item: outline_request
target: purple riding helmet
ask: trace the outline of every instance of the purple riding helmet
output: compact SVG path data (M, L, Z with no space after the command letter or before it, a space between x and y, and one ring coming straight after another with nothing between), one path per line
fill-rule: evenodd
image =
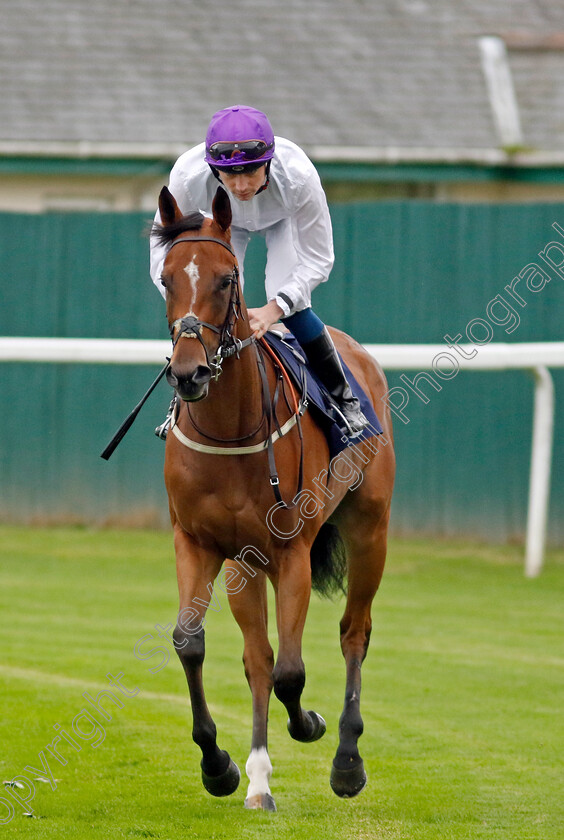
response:
M247 165L260 165L272 159L275 147L273 130L269 121L265 114L249 106L235 105L217 112L213 115L208 128L205 144L206 150L205 159L208 164L219 169L233 169L238 172Z

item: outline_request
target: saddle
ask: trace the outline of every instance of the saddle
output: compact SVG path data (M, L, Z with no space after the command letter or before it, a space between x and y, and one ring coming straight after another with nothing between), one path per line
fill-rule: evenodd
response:
M331 459L345 449L351 442L350 438L344 436L339 424L339 417L331 397L323 384L307 364L307 357L294 335L288 331L269 330L265 335L264 339L288 374L294 386L300 395L302 404L306 404L326 437ZM354 395L359 399L363 413L370 423L362 434L353 439L355 443L380 435L383 430L371 402L340 355L339 356L342 366Z

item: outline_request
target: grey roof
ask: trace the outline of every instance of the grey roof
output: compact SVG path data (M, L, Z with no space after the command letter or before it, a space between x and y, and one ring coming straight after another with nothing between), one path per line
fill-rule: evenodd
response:
M212 111L238 101L267 111L276 131L305 146L335 146L448 149L464 148L491 149L499 146L481 65L478 41L481 36L514 34L509 53L525 144L548 150L564 149L564 55L560 39L547 40L551 34L564 31L564 4L559 0L277 0L16 0L0 0L0 141L73 141L186 144L200 142Z

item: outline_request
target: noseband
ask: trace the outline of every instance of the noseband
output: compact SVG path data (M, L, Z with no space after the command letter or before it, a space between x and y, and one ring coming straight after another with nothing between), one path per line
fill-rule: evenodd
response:
M239 277L238 267L235 262L231 277L231 296L225 321L220 327L200 320L193 312L189 312L184 316L174 321L170 328L170 333L173 340L173 349L182 337L198 339L204 350L208 366L212 372L212 376L216 382L222 371L222 363L224 359L234 355L239 356L240 351L255 341L252 336L242 341L233 336L232 332L235 324L241 314L241 304L238 281ZM182 237L177 239L171 244L170 249L178 244L188 242L211 242L221 245L236 259L235 253L230 245L221 239L210 237ZM219 346L210 360L207 348L202 338L201 331L203 326L219 335ZM178 333L175 339L173 334L178 328Z

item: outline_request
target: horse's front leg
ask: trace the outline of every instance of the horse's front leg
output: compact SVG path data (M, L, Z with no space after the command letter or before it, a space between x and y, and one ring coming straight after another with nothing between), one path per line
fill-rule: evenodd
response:
M305 669L301 654L302 636L308 609L311 590L311 575L309 547L302 545L286 549L279 567L279 573L274 582L275 587L279 648L277 660L273 673L273 685L276 696L285 706L289 716L288 723L288 730L293 739L303 742L315 741L322 737L326 730L325 719L313 711L303 711L301 704L301 697L305 683Z
M178 620L173 635L174 645L186 675L190 694L193 718L192 738L202 751L201 767L203 784L207 791L214 796L227 796L237 789L240 778L240 771L227 752L219 749L216 739L216 727L206 703L202 677L202 670L205 654L205 635L203 624L207 608L213 597L213 582L220 570L223 560L221 556L202 549L176 524L174 534L179 592L179 609Z
M241 579L240 570L228 561L226 565L226 575L232 574L234 582L228 589L230 607L244 637L244 648L243 659L246 675L252 695L253 719L251 750L246 765L246 770L249 782L245 804L246 808L276 811L276 806L269 787L272 765L268 754L267 735L269 701L272 689L273 653L268 637L266 577L262 571L255 571Z

